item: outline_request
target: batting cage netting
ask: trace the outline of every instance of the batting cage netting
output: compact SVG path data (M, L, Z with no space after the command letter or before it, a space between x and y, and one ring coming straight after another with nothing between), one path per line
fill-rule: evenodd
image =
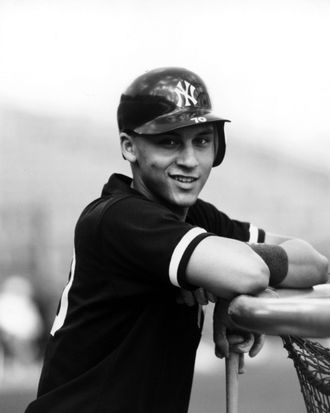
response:
M298 376L307 411L307 413L330 413L330 349L323 346L319 343L298 337L284 336L282 338L284 346L293 362Z

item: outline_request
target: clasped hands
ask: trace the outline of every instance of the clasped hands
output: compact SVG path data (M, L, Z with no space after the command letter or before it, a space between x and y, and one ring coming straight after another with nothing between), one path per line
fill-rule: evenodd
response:
M215 355L219 358L228 357L230 352L235 352L239 354L239 372L240 374L244 373L244 354L248 353L250 357L254 357L259 353L263 346L265 339L265 335L239 329L232 321L228 314L228 309L230 301L219 298L201 288L192 291L188 291L181 288L177 297L177 302L183 304L190 306L197 304L206 305L210 302L215 303L213 315L213 338L215 345Z
M214 308L213 317L213 338L215 345L215 355L219 358L228 357L231 352L239 353L239 365L238 370L239 374L244 374L244 354L248 353L250 357L255 357L261 350L264 344L265 336L261 334L240 329L233 323L228 314L228 309L230 301L218 298Z

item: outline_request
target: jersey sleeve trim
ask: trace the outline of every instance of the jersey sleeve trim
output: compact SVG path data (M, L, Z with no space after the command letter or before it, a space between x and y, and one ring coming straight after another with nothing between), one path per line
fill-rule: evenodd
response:
M251 224L250 225L249 230L249 234L250 234L248 242L255 243L263 243L265 240L265 232L261 229L260 229L255 226Z
M172 254L169 267L169 276L171 283L175 286L179 287L183 287L185 283L182 275L185 271L186 266L191 255L194 249L201 240L206 236L210 235L203 229L199 227L195 227L191 229L184 235L176 246Z
M55 318L50 334L54 336L57 330L58 330L63 326L68 309L68 298L69 292L73 283L74 277L75 276L76 258L75 249L73 252L73 256L71 266L70 277L69 281L63 291L60 303L60 307L58 313Z
M179 285L183 288L187 290L194 290L199 287L192 285L186 281L186 268L188 264L190 258L197 245L204 239L209 236L214 236L214 234L212 233L205 232L200 234L189 244L189 245L185 251L185 252L180 262L178 269L178 277L177 277Z

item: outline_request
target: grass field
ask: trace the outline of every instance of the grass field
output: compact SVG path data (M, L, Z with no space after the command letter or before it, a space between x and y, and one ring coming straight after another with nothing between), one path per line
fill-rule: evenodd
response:
M279 338L268 338L260 356L254 359L246 359L246 373L239 376L239 413L305 413L305 407L292 361L288 357ZM189 413L225 413L225 381L224 360L219 360L212 356L212 344L207 336L201 344L196 365L196 369ZM0 413L23 413L28 402L34 398L38 376L38 368L17 377L17 384L13 383L0 390Z

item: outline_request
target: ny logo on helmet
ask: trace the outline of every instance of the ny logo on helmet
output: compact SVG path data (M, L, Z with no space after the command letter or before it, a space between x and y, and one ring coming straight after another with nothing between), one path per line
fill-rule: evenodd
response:
M178 99L178 101L177 106L181 107L186 106L191 106L191 103L196 106L197 102L197 101L194 96L195 88L193 85L186 81L184 81L184 87L182 83L182 81L179 81L175 89L174 89L177 95ZM184 100L184 105L183 102L183 98Z

